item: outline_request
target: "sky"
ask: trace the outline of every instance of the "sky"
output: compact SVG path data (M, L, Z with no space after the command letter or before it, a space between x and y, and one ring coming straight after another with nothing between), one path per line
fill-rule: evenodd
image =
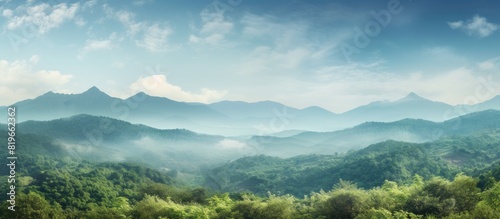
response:
M61 93L80 93L95 86L112 96L125 98L141 91L151 95L166 97L177 101L210 103L226 100L235 100L251 102L272 100L297 108L316 106L338 113L375 101L400 99L412 91L425 98L450 104L473 104L500 95L500 1L485 1L377 0L373 1L347 0L278 0L274 1L254 0L173 0L169 1L149 0L116 1L106 0L77 1L73 0L0 0L0 105L9 105L21 100L34 98L49 91Z

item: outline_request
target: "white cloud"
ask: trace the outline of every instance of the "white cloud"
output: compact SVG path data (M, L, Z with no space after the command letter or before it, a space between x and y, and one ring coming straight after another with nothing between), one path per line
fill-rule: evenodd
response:
M8 18L12 16L13 14L12 10L8 9L4 9L2 13L2 17L3 16Z
M315 71L314 81L296 81L294 86L302 91L295 95L298 102L286 101L293 105L303 107L320 103L325 107L339 113L374 101L399 99L409 92L416 92L417 94L435 101L439 101L454 105L459 104L470 104L485 101L500 93L498 78L494 78L500 67L500 58L494 58L478 63L474 66L467 66L464 62L463 66L456 66L445 71L431 72L396 73L384 71L384 63L350 63L345 65L331 66L326 66ZM325 103L325 97L329 100ZM470 102L472 100L477 102Z
M129 30L127 30L129 34L134 35L140 31L144 23L135 21L135 14L132 13L127 11L117 11L115 15L119 22L120 22Z
M96 5L97 1L98 0L89 0L85 2L82 6L83 9L92 8Z
M110 49L111 47L111 40L88 40L86 43L85 48L84 46L84 51L88 51L104 49Z
M144 35L142 40L136 41L136 44L140 47L142 47L148 49L149 51L156 52L166 51L168 49L168 45L167 41L168 37L172 32L172 30L167 26L163 26L163 27L158 24L153 24L155 25L150 26L145 30Z
M75 17L75 23L76 25L81 27L86 25L86 21L81 17L77 17L76 19Z
M119 11L116 11L112 8L106 4L103 4L103 9L109 18L114 19L121 23L127 30L127 33L132 36L136 34L140 31L144 29L145 24L143 22L139 22L135 20L135 14L131 12L123 10Z
M17 61L10 63L5 60L0 60L0 79L0 93L2 93L2 97L0 100L0 105L8 105L21 100L35 97L49 91L56 91L60 90L62 86L68 83L73 77L72 75L63 74L58 71L42 70L36 71L32 70L32 66L26 61Z
M65 22L74 19L76 13L79 7L78 3L70 5L63 3L52 6L45 3L33 6L19 7L16 11L16 16L11 12L7 12L6 13L4 9L3 15L9 15L7 22L7 28L11 30L19 28L26 26L35 28L39 34L43 34L48 32L52 29L58 27Z
M451 27L449 28L455 29L459 28L463 26L463 21L457 21L455 22L448 22L448 25Z
M87 40L85 45L83 49L83 52L87 52L96 50L111 49L113 46L113 41L116 37L116 33L114 31L109 37L108 39L100 40Z
M443 65L448 64L453 64L458 65L463 64L467 62L467 58L464 57L455 51L453 48L440 46L435 46L437 47L432 47L424 48L423 52L423 56L435 61L440 61L444 63Z
M460 30L464 31L470 35L475 35L481 37L485 37L489 36L495 32L499 27L499 25L493 23L489 23L486 18L476 15L470 20L465 21L448 22L448 25L453 29L460 29Z
M34 55L28 60L32 63L35 64L39 62L40 58L38 55Z
M110 34L110 36L106 39L98 39L86 40L86 42L84 46L80 51L78 55L78 60L82 60L87 53L99 50L108 50L113 48L116 47L116 40L120 41L122 39L117 39L116 34L117 36L116 32L114 32Z
M136 6L141 6L147 3L150 3L154 0L134 0L132 4Z
M248 145L244 143L235 140L229 139L225 139L220 141L215 145L217 149L228 150L234 149L238 149L240 150L245 148L249 146Z
M203 24L200 30L197 31L200 33L194 34L189 35L189 43L204 43L212 45L218 44L225 41L227 35L233 30L234 24L227 19L222 12L216 13L218 12L210 12L207 10L203 10L200 14Z
M308 32L309 26L307 21L299 21L293 22L287 21L283 21L274 17L265 15L246 14L242 19L242 29L243 41L252 41L257 40L262 41L259 45L252 49L244 59L244 62L239 67L238 72L245 74L253 74L258 73L266 75L280 75L287 74L289 75L304 69L305 65L321 60L331 62L328 60L323 60L330 55L336 44L335 41L341 40L337 36L329 38L328 40L318 40L310 39Z
M107 5L103 5L103 10L105 11L109 18L114 19L121 23L127 30L127 34L133 39L135 40L137 46L148 50L152 52L161 52L166 51L170 49L170 45L168 43L168 37L174 32L168 25L164 24L157 23L143 22L136 21L134 13L127 11L116 11L112 8Z
M66 84L73 76L69 75L63 75L58 71L53 71L41 70L43 71L38 71L36 74L36 78L43 84L44 84L56 87L59 86Z
M152 75L150 76L140 78L129 87L132 93L136 93L141 91L154 96L159 96L168 98L179 101L190 102L198 102L207 103L222 99L227 92L225 91L219 91L206 88L202 88L200 93L192 93L184 90L180 87L169 83L164 75Z
M496 57L479 63L477 63L477 67L480 69L478 70L485 71L499 69L500 69L500 57Z
M246 14L242 19L243 29L243 33L247 38L252 39L259 38L273 42L277 49L285 49L291 46L297 46L300 44L306 44L310 42L307 40L309 27L306 21L284 22L274 17L262 15L262 16L251 14Z
M268 47L257 47L247 56L244 62L239 65L239 72L243 74L278 74L281 72L286 72L290 74L290 70L297 70L299 66L311 57L312 53L308 48L302 47L291 48L285 51L281 51Z

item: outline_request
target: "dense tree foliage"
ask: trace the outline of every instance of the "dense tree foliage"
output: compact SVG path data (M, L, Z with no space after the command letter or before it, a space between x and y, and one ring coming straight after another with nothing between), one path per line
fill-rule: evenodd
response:
M0 218L121 218L135 214L133 210L138 208L153 197L157 199L168 200L167 202L180 206L184 203L206 203L207 195L206 189L198 188L193 189L181 186L175 183L167 173L163 173L144 166L130 163L96 163L74 160L48 158L40 155L31 157L22 156L25 168L16 175L17 181L16 212L10 212L7 208L7 202L3 205L0 215L8 215ZM7 191L6 183L2 183L2 191ZM2 176L1 180L6 182L6 176Z
M417 174L428 180L437 175L450 180L457 174L461 172L479 177L478 173L486 171L490 173L482 178L479 184L482 189L493 182L491 178L500 178L500 169L491 167L492 163L500 159L500 136L497 131L470 136L461 136L447 137L433 142L420 144L401 142L391 140L372 145L358 151L351 152L345 155L306 155L284 159L262 155L242 158L237 160L209 170L206 175L206 186L226 192L251 192L264 196L269 190L275 194L290 194L300 197L308 194L312 191L327 190L342 179L355 182L359 187L368 189L380 186L387 180L393 181L399 184L406 184L412 182L413 176Z
M83 200L85 205L81 210L77 207L81 205L79 197L67 197L67 207L59 203L63 200L52 200L52 192L45 192L34 189L28 191L20 192L17 197L18 205L15 212L8 211L5 204L1 205L0 218L147 218L232 218L239 219L340 218L364 219L379 218L392 218L396 219L421 218L500 218L500 182L496 182L489 188L481 192L477 185L478 179L458 173L452 181L438 177L425 181L420 176L415 175L412 183L407 185L400 185L391 181L385 181L382 186L370 189L362 189L347 181L341 181L329 191L314 192L300 199L290 195L281 196L270 194L262 198L249 193L241 194L215 194L211 196L196 197L200 190L191 190L183 199L179 197L179 191L170 192L176 189L158 183L135 191L142 193L139 199L133 203L127 198L121 197L113 199L113 203L97 202L93 198Z
M16 212L8 211L6 201L0 205L0 218L227 218L243 219L262 218L303 218L351 218L355 219L390 218L398 219L415 218L500 218L500 141L498 132L493 131L473 136L446 137L434 142L418 144L388 141L373 145L361 150L339 155L307 155L284 159L266 156L246 157L206 171L206 185L215 190L184 186L171 177L175 174L150 168L140 164L124 162L120 163L112 162L100 163L78 159L60 150L62 146L50 138L27 133L19 141L19 150L16 178ZM7 182L5 167L0 174L0 181ZM6 183L0 183L0 191L7 191ZM0 138L0 143L5 145L4 138ZM2 149L0 156L7 156Z

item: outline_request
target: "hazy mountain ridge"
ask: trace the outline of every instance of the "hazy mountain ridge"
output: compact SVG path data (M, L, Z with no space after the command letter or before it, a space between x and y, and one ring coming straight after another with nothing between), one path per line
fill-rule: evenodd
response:
M411 93L403 98L392 102L387 101L381 102L374 102L351 110L343 114L344 118L359 124L364 121L373 121L388 122L400 120L405 118L422 119L433 121L441 121L445 120L445 113L453 108L452 106L444 103L432 101L421 97L414 93Z
M184 129L161 130L143 125L132 124L128 122L100 116L84 115L77 115L71 117L47 121L28 121L17 124L18 136L24 137L30 135L46 136L52 139L51 143L57 150L63 150L62 154L68 154L73 157L98 161L134 161L147 164L157 168L178 169L184 171L196 171L200 166L223 162L244 155L251 155L255 153L242 142L221 136L200 134ZM25 145L26 148L33 145Z
M332 132L302 132L288 137L256 136L246 140L213 135L200 134L184 129L163 130L135 124L102 116L80 115L48 121L28 121L18 124L18 136L33 135L46 136L54 140L54 144L66 151L60 153L82 158L103 161L110 160L131 160L147 163L158 168L177 169L193 171L204 165L212 165L248 156L260 154L282 157L289 157L307 154L335 154L363 148L369 145L389 140L393 140L417 143L430 142L444 137L457 135L466 136L488 131L495 131L500 129L500 111L494 110L488 110L467 115L440 123L422 120L406 119L391 123L369 122L344 130Z
M282 157L287 157L300 155L304 148L309 148L309 153L328 154L332 154L336 152L345 152L349 150L362 148L372 144L388 140L394 140L415 143L420 143L434 141L446 136L461 135L471 135L490 130L496 130L500 129L500 111L496 110L488 110L469 114L439 123L418 119L404 119L399 121L386 123L382 122L369 122L350 128L338 131L330 132L303 132L293 136L285 137L255 136L249 140L250 144L259 145L259 149L265 154Z
M351 127L368 121L389 122L396 121L407 118L422 119L438 122L475 111L490 109L500 109L500 95L487 101L467 107L467 111L456 109L463 106L453 106L443 103L428 100L412 93L401 99L394 101L379 101L355 108L341 114L336 114L317 106L313 106L302 109L293 108L273 101L265 101L250 103L239 101L223 101L210 104L178 102L167 98L151 96L141 92L125 99L113 98L95 87L80 94L61 94L50 92L44 94L34 99L25 100L12 104L18 107L18 121L37 120L49 120L67 117L80 114L87 114L108 117L165 129L183 128L202 133L230 136L249 135L266 135L287 130L332 131ZM0 106L0 110L6 108Z

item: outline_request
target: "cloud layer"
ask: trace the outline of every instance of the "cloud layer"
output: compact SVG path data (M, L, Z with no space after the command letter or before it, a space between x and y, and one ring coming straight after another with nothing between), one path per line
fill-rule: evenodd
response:
M116 10L107 5L103 5L103 9L109 18L116 20L124 26L127 32L127 35L135 41L136 46L143 48L151 52L163 52L172 48L168 43L168 37L174 32L168 25L159 22L155 22L137 21L135 13L129 11L123 10Z
M191 34L189 38L189 42L197 44L198 43L204 43L212 45L215 45L219 43L224 41L227 35L233 30L234 24L224 17L224 14L220 12L211 12L207 10L203 10L200 14L201 19L203 24L201 28L197 34Z
M8 19L7 24L7 29L14 30L20 28L28 28L32 31L35 31L39 34L44 34L48 32L52 29L58 27L64 23L73 19L79 8L79 3L69 5L64 3L58 4L53 6L46 3L41 4L32 6L31 5L18 7L17 9L13 11L9 9L3 9L2 15Z
M61 92L62 87L70 81L73 77L72 75L64 74L58 71L48 70L34 70L30 63L26 61L17 61L10 63L5 60L0 60L0 84L0 93L2 93L2 97L0 100L0 105L5 105L12 104L23 99L30 99L42 94L50 90L58 92ZM33 56L31 62L32 63L38 61L39 57Z
M475 86L480 83L480 77L498 76L498 51L495 39L499 26L499 15L494 13L500 5L493 3L487 5L471 2L468 7L446 16L436 14L429 4L416 1L401 2L403 12L386 17L387 4L373 1L360 5L358 1L224 1L188 3L182 0L164 1L140 0L125 2L94 0L76 3L70 2L21 0L23 1L5 1L0 6L0 23L4 40L0 42L0 60L2 60L1 84L4 91L17 90L0 101L5 103L34 97L44 92L71 88L67 92L77 93L94 85L122 98L140 91L181 101L212 102L224 99L252 102L266 100L277 101L298 108L317 105L338 113L369 102L386 99L397 99L412 91L428 98L454 104L463 102L464 96L475 95ZM341 45L353 45L364 40L370 42L346 60ZM386 18L391 20L376 36L362 36L367 28L372 28ZM157 65L169 70L169 77L158 71L142 77L145 66ZM432 8L447 8L448 2L434 1ZM7 79L18 87L6 83ZM453 37L462 33L465 37Z
M178 101L207 103L212 102L216 100L220 100L224 97L227 92L223 91L214 90L206 88L202 88L200 92L198 93L189 92L184 90L180 87L172 84L168 82L165 75L149 75L151 76L143 77L139 78L137 81L130 85L130 90L134 93L140 92L144 92L150 95L164 97Z
M474 35L480 37L487 37L494 33L499 27L499 25L493 23L489 23L486 18L477 15L472 18L472 19L465 21L461 21L463 20L452 22L448 22L449 27L453 29L458 29L463 31L470 35Z

